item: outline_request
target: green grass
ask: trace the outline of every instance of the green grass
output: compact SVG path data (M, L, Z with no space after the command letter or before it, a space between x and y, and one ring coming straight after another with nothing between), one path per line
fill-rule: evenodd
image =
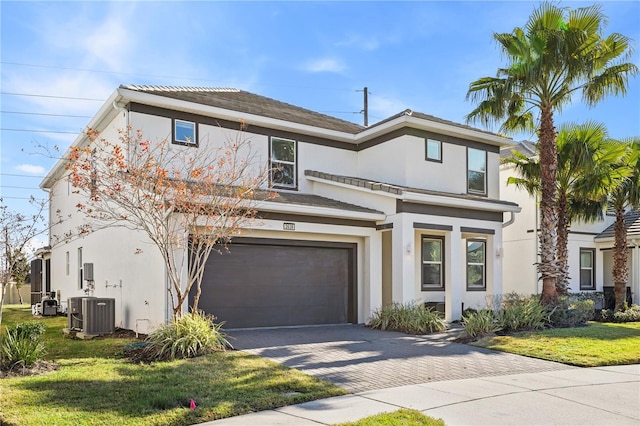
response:
M583 367L631 364L640 363L640 323L598 323L592 322L584 327L549 329L542 331L518 333L506 336L496 336L480 340L474 344L485 348L518 354Z
M397 411L389 413L384 413L368 417L355 422L342 423L335 426L445 426L444 420L436 419L427 416L416 410L401 409Z
M84 341L62 336L61 330L66 324L66 317L42 318L48 327L45 336L48 349L47 359L60 364L60 370L36 376L0 379L0 393L2 400L0 407L0 425L186 425L344 394L348 392L329 383L253 355L234 351L216 353L205 357L148 364L132 364L123 358L123 347L136 339L104 338ZM4 307L3 325L32 319L29 309L17 304ZM192 398L198 407L193 411L188 408Z

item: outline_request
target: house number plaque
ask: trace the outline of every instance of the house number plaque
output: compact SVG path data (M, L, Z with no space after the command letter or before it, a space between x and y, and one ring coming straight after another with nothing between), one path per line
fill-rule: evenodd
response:
M289 223L285 222L284 224L283 222L283 230L294 231L295 229L295 223Z

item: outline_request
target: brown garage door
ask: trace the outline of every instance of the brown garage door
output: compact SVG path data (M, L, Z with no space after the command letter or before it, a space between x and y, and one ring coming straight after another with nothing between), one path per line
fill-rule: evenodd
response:
M356 244L245 238L236 239L229 247L230 252L222 254L212 253L208 260L203 280L202 291L199 308L216 316L219 321L225 321L225 328L236 328L344 323L355 322L355 270Z

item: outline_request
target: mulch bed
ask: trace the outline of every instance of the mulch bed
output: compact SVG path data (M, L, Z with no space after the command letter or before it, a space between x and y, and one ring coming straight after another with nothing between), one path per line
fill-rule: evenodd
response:
M20 366L16 366L12 368L8 369L0 369L0 379L18 377L30 376L43 374L58 370L60 365L54 362L41 360L35 362L32 366L28 367Z

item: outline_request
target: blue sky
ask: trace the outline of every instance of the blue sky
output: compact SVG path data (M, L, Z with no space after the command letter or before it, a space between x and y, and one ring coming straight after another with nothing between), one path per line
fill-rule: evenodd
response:
M493 75L504 62L491 35L495 32L510 32L515 26L522 26L538 2L521 1L308 2L1 2L0 7L1 30L0 71L1 133L0 194L11 208L29 211L25 198L45 196L37 187L54 161L39 153L36 144L67 147L119 84L136 84L235 87L362 124L363 86L369 87L370 124L408 108L460 123L473 106L464 99L470 82L482 76ZM611 98L590 110L577 99L556 118L557 123L593 119L606 123L612 137L640 136L640 78L635 79L626 98ZM606 1L602 6L610 22L605 32L619 32L634 39L636 51L640 40L640 1ZM577 7L593 3L565 1L564 6ZM535 138L531 135L514 135L514 139ZM630 60L639 63L637 52Z

